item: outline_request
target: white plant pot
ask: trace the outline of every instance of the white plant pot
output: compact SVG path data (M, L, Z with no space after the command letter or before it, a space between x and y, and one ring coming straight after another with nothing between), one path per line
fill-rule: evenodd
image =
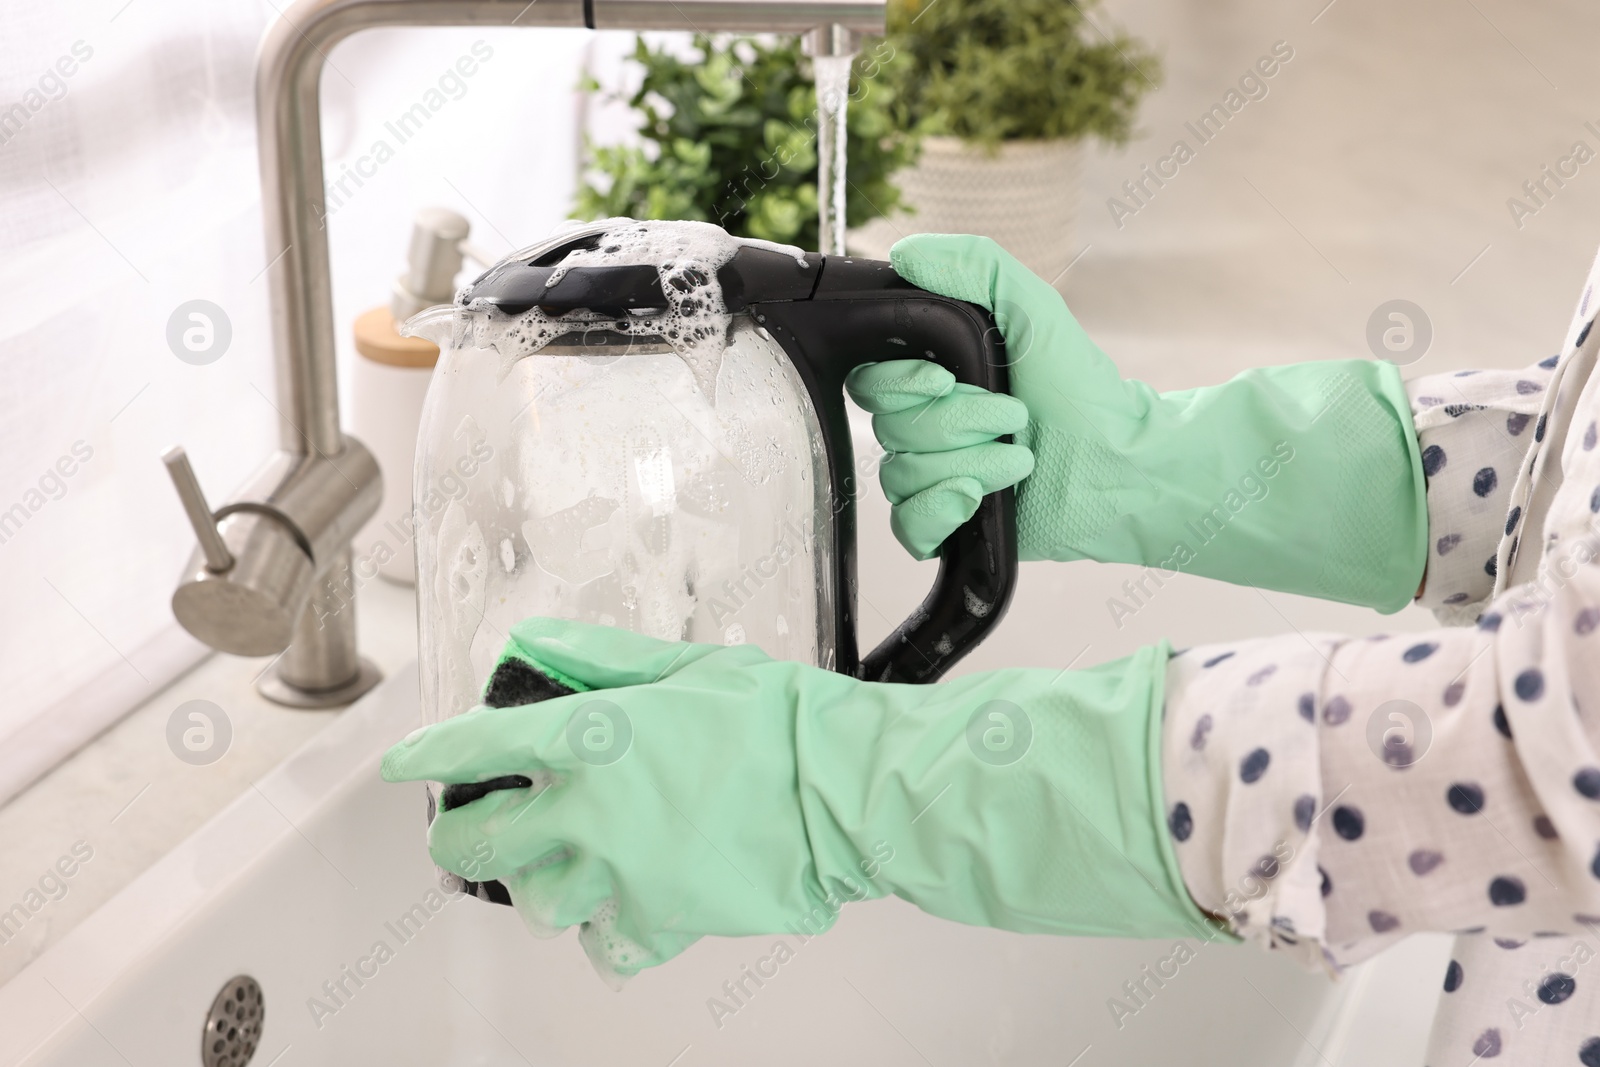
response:
M893 176L905 205L915 210L873 220L847 235L850 252L869 258L887 258L888 248L900 237L914 233L968 233L989 236L1041 277L1055 284L1080 250L1074 239L1074 218L1082 167L1083 145L1075 140L1004 141L995 155L951 137L925 137L919 162Z

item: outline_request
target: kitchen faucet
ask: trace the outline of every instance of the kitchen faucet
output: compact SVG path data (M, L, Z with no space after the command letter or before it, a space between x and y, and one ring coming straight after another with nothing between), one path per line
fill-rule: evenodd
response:
M377 510L383 481L372 453L340 428L319 106L319 81L330 50L347 35L375 27L476 25L607 29L803 33L812 54L852 49L857 33L882 33L885 0L298 0L268 29L259 54L256 84L259 150L280 430L280 449L230 503L212 511L180 447L163 456L199 541L172 600L175 616L190 633L216 650L247 656L281 655L257 684L267 698L294 707L328 707L350 702L372 687L382 676L357 648L351 538ZM390 472L404 485L411 472Z

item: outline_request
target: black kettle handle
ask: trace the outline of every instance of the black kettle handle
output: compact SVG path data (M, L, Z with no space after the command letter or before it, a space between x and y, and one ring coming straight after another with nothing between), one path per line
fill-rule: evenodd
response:
M863 659L857 647L857 587L854 500L862 474L854 462L843 392L844 377L858 365L900 358L924 358L945 367L961 382L1001 393L1008 390L1008 368L1002 334L984 308L921 290L900 278L886 262L835 257L807 257L820 260L820 274L808 299L751 300L746 309L788 352L810 394L822 428L833 488L833 537L836 568L836 670L872 681L923 683L937 680L996 626L1009 605L1017 580L1018 548L1014 489L1007 488L985 496L975 515L955 531L940 548L937 578L920 607ZM729 264L747 274L781 270L768 251L746 248ZM735 288L724 270L724 291Z

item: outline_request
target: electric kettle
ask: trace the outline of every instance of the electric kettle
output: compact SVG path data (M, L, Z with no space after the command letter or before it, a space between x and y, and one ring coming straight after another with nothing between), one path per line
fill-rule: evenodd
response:
M455 303L425 310L402 329L437 342L442 353L424 405L414 475L414 514L423 715L431 723L473 708L514 623L537 614L622 627L667 640L757 644L767 653L878 681L919 683L937 680L999 622L1015 586L1017 545L1013 489L996 492L943 544L933 589L915 612L865 657L857 650L854 494L870 467L855 464L842 386L848 371L862 363L914 356L940 363L960 381L1004 392L1008 372L1000 332L985 309L915 288L882 262L821 255L731 236L709 223L611 220L571 229L500 262L458 293ZM483 899L510 902L498 883L465 884ZM465 790L456 803L484 794L480 787Z

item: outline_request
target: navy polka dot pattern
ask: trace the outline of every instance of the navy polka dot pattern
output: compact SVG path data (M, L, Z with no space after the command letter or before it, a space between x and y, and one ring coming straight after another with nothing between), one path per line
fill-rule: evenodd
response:
M1446 798L1450 808L1463 815L1475 815L1481 812L1484 806L1485 794L1481 786L1470 782L1451 784L1446 793Z
M1509 741L1514 738L1503 705L1497 704L1493 714L1493 721L1496 731Z
M1472 1055L1479 1058L1491 1058L1499 1056L1503 1049L1501 1034L1499 1028L1490 1028L1483 1031L1474 1041L1471 1047Z
M1186 804L1181 801L1175 804L1169 816L1168 825L1172 837L1180 843L1188 840L1193 830L1193 820L1190 810Z
M1488 895L1491 903L1498 907L1519 905L1525 902L1527 895L1526 885L1521 879L1514 876L1498 876L1490 881L1488 888Z
M1234 645L1203 647L1168 662L1168 716L1162 725L1163 767L1180 771L1188 789L1166 776L1168 832L1177 802L1187 809L1186 838L1171 837L1187 887L1204 909L1230 917L1235 930L1316 962L1322 958L1318 939L1299 935L1292 917L1272 911L1271 901L1282 893L1303 893L1315 900L1331 888L1308 855L1307 840L1331 819L1317 786L1317 738L1328 718L1352 720L1358 709L1321 689L1330 647L1320 647L1313 637L1293 648L1280 648L1267 657ZM1274 818L1239 827L1230 815L1242 806L1274 811ZM1240 884L1261 887L1253 895L1237 893ZM1232 805L1225 801L1228 789L1242 794ZM1402 649L1396 644L1388 654L1394 659ZM1244 744L1252 732L1263 740ZM1226 779L1226 790L1217 788L1218 777Z
M1439 851L1428 849L1416 849L1408 856L1407 863L1413 873L1420 877L1427 875L1444 862L1444 857Z
M1422 468L1426 476L1431 478L1439 473L1444 467L1447 461L1447 457L1443 449L1436 445L1424 449L1422 453Z
M1573 977L1563 972L1547 976L1538 986L1537 997L1543 1003L1551 1006L1563 1003L1571 998L1576 991L1577 983Z
M1332 824L1339 837L1347 841L1355 841L1362 837L1365 830L1365 818L1360 809L1349 806L1340 806L1335 808L1332 814Z
M1270 762L1270 754L1266 748L1256 748L1248 754L1241 763L1239 774L1240 780L1247 784L1255 783L1265 774Z
M1408 647L1401 657L1407 663L1418 663L1429 657L1438 647L1437 643L1425 642Z
M1538 420L1547 397L1546 386L1558 364L1541 365L1521 371L1487 371L1473 376L1437 375L1407 383L1419 439L1428 503L1430 542L1426 580L1420 601L1448 624L1469 624L1481 611L1494 590L1497 564L1493 561L1506 527L1517 528L1526 507L1512 520L1514 478L1524 464L1529 448L1541 444L1532 438L1550 432L1550 426L1539 427ZM1421 404L1423 397L1442 397L1444 406Z
M1316 798L1309 794L1304 794L1296 799L1294 807L1294 821L1297 828L1302 832L1308 832L1316 812Z
M1368 912L1368 923L1374 933L1381 934L1388 933L1401 927L1401 921L1393 914L1377 909Z
M1583 972L1557 966L1579 938L1592 949L1600 940L1579 921L1582 910L1560 913L1561 898L1595 891L1540 872L1564 870L1558 857L1565 846L1554 815L1571 828L1596 826L1600 779L1594 723L1577 717L1570 696L1600 685L1594 652L1579 647L1600 631L1600 586L1580 574L1568 585L1576 564L1592 562L1593 515L1600 514L1600 471L1594 464L1600 444L1599 404L1578 402L1563 386L1550 383L1538 418L1522 424L1540 450L1513 465L1445 441L1462 466L1495 467L1502 476L1495 495L1509 492L1496 533L1502 539L1494 553L1476 552L1485 561L1484 574L1505 590L1506 606L1489 611L1487 600L1460 604L1460 609L1478 611L1480 632L1528 631L1506 663L1499 690L1486 703L1491 736L1514 761L1509 779L1477 769L1469 777L1486 791L1481 815L1462 824L1498 826L1506 836L1491 847L1500 869L1484 871L1479 886L1490 911L1527 930L1569 935L1549 942L1503 937L1481 950L1469 944L1485 936L1458 938L1456 965L1477 963L1483 978L1440 1008L1427 1063L1472 1062L1486 1047L1478 1043L1488 1029L1498 1029L1499 1050L1487 1063L1600 1065L1600 982L1586 982ZM1560 765L1535 764L1517 746L1521 724L1546 743L1553 729L1564 741L1545 748ZM1594 353L1580 353L1552 365L1593 387ZM1587 875L1600 884L1600 831L1589 829L1581 837L1593 850ZM1548 575L1530 597L1516 594L1518 583L1534 580L1542 569ZM1571 487L1539 501L1539 486L1565 480ZM1429 486L1431 521L1437 493L1448 476ZM1443 601L1455 590L1446 588L1427 599ZM1456 531L1434 529L1433 542ZM1540 919L1512 919L1538 909ZM1459 702L1471 707L1475 696L1467 692ZM1430 552L1430 584L1438 555ZM1555 950L1533 954L1545 942ZM1542 529L1529 525L1539 513ZM1492 1027L1495 1018L1515 1023ZM1529 552L1537 538L1542 551Z

